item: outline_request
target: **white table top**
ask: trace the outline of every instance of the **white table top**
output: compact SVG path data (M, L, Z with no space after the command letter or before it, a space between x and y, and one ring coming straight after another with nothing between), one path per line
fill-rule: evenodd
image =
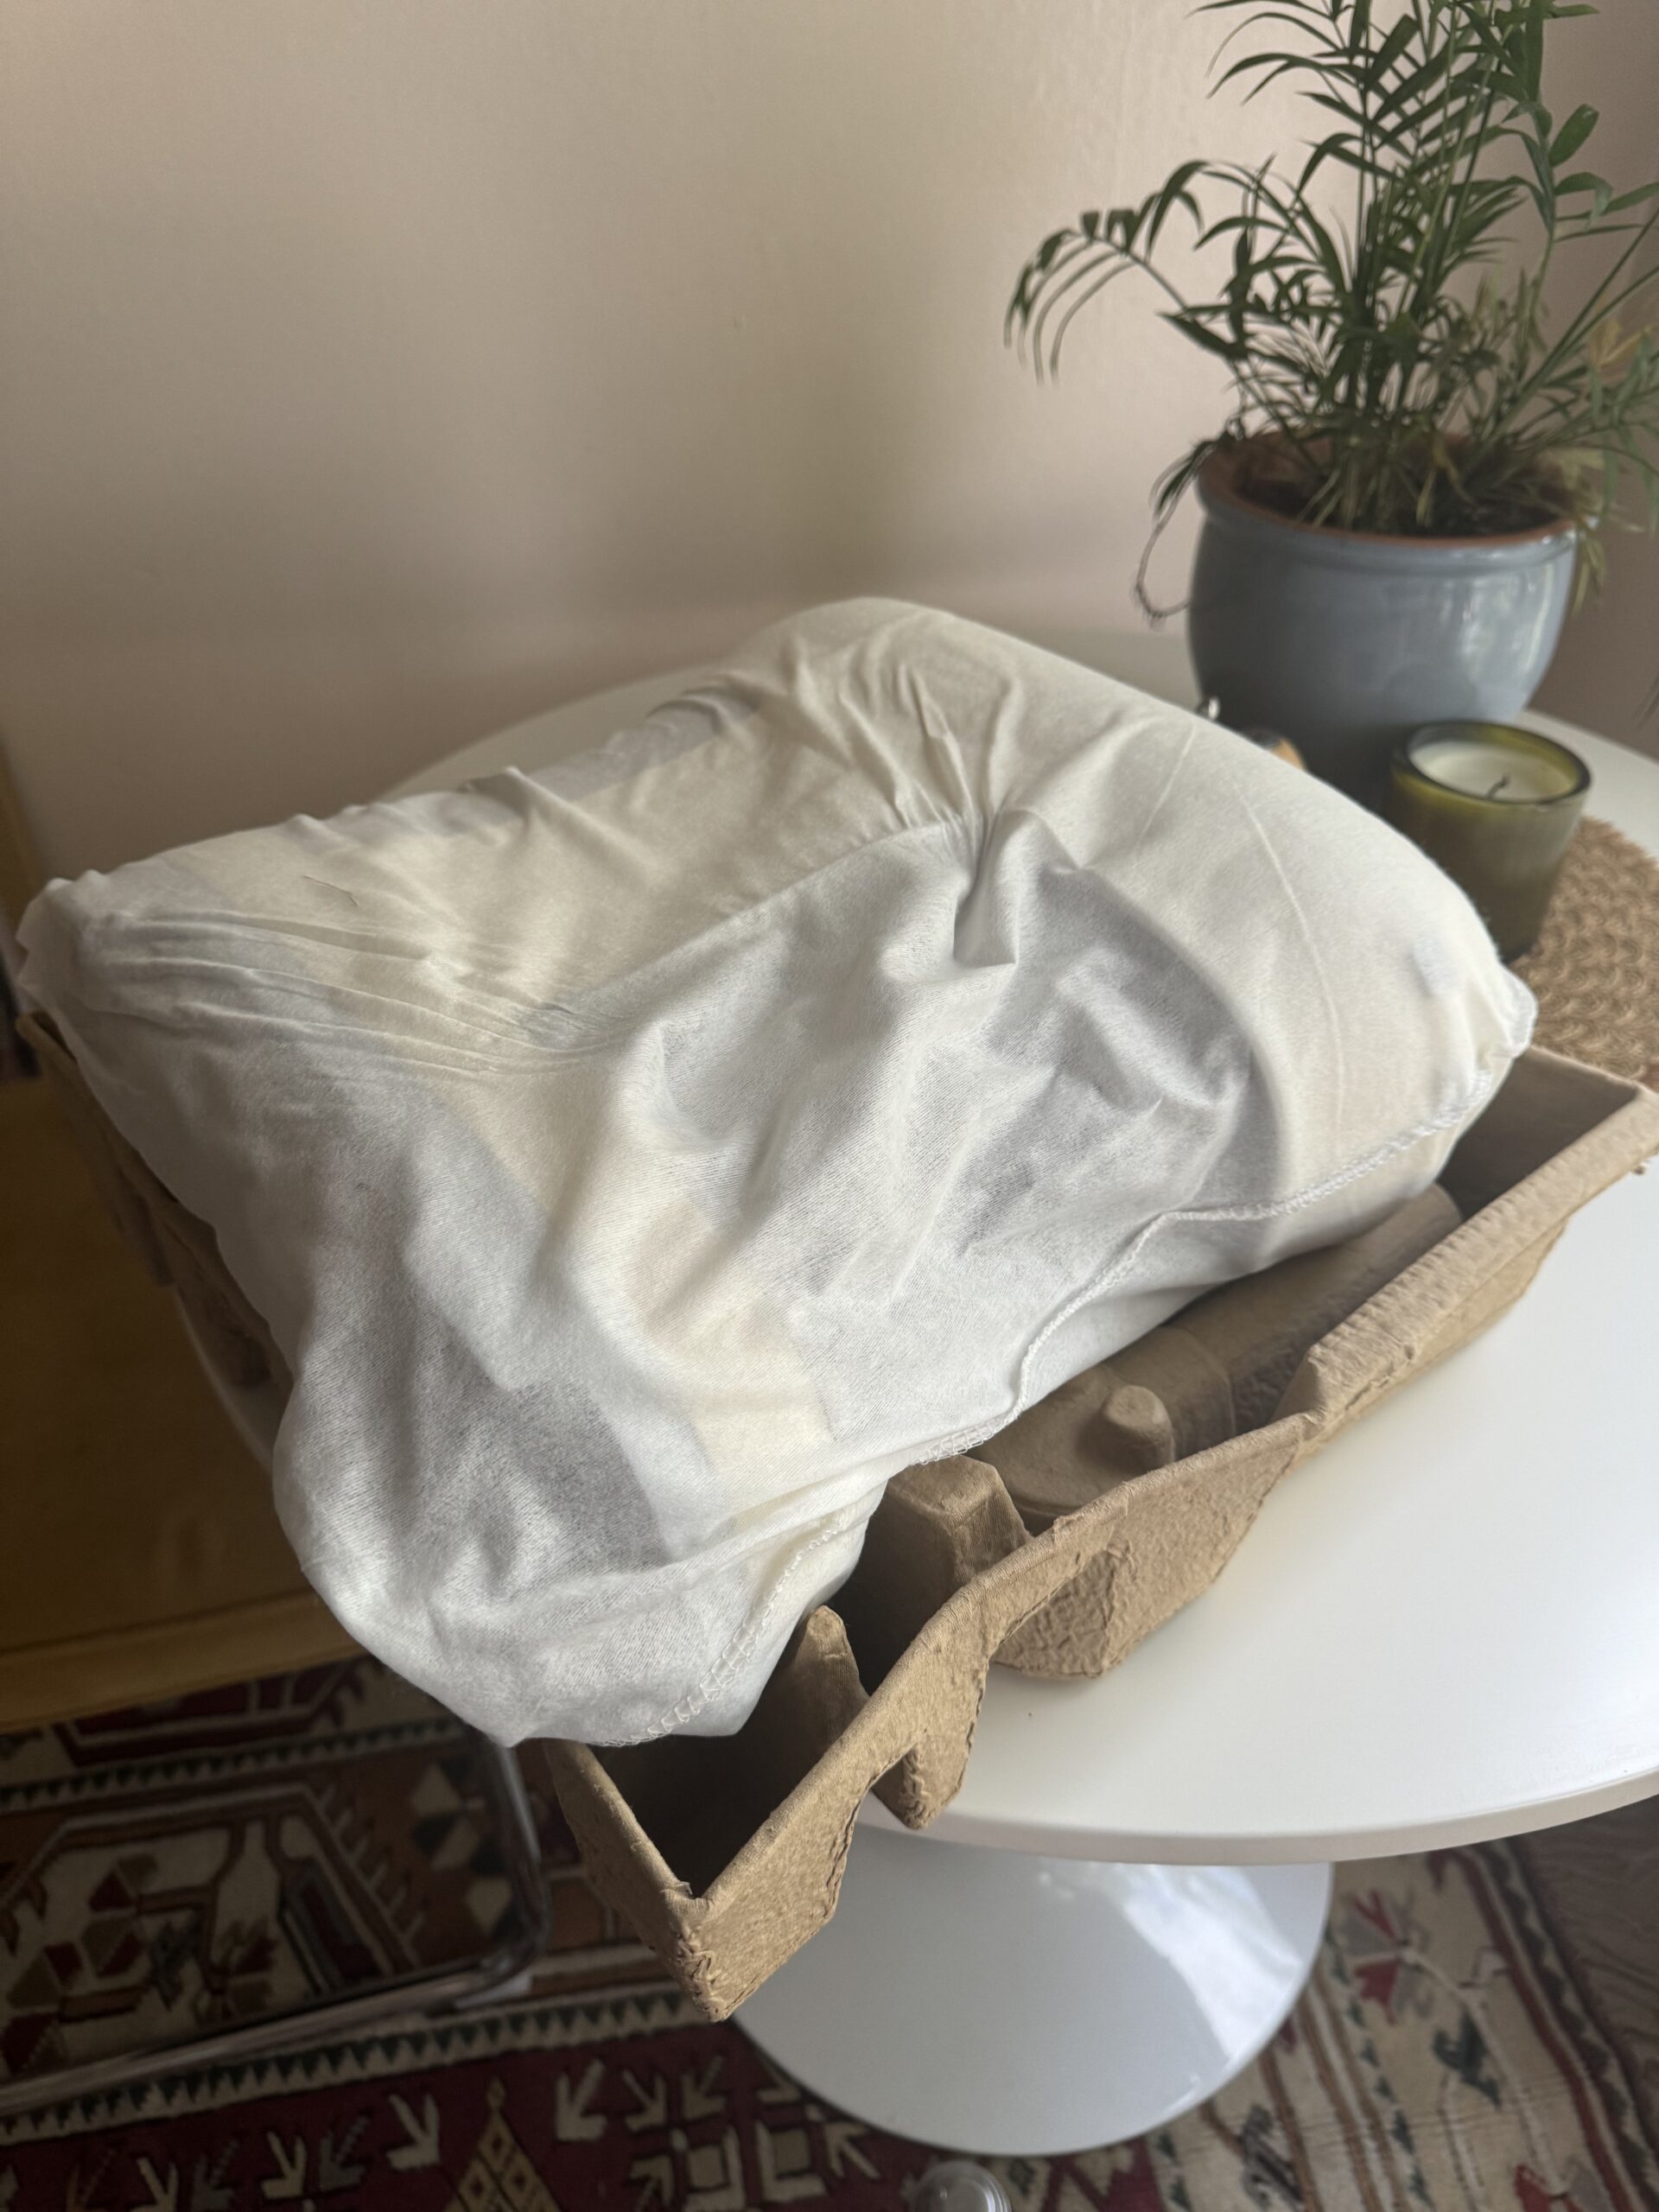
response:
M994 1667L963 1789L928 1835L1092 1859L1262 1864L1403 1852L1541 1827L1659 1793L1659 1173L1626 1180L1577 1216L1524 1300L1481 1338L1376 1409L1281 1484L1218 1584L1097 1682L1044 1685ZM512 763L530 768L590 745L646 713L701 671L680 670L535 718L440 761L401 790L442 787ZM1536 716L1583 753L1593 770L1591 807L1659 853L1659 764ZM1174 699L1193 696L1179 639L1048 633L1038 640ZM865 1817L893 1825L872 1800Z

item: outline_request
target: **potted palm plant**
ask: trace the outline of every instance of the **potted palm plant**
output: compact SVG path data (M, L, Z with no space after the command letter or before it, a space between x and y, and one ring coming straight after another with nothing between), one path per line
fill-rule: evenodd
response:
M1571 597L1597 581L1611 524L1656 520L1659 354L1641 312L1653 283L1656 182L1617 191L1582 159L1599 118L1587 105L1557 121L1542 101L1545 33L1556 20L1594 12L1575 0L1209 0L1205 11L1231 18L1217 79L1252 92L1286 79L1307 94L1318 127L1294 165L1184 162L1139 205L1089 213L1045 238L1019 274L1006 325L1043 375L1054 372L1073 317L1119 276L1137 271L1161 292L1163 318L1232 372L1230 417L1169 467L1156 486L1154 537L1189 486L1204 511L1187 613L1190 647L1200 684L1230 721L1281 731L1332 780L1363 791L1398 736L1431 720L1507 718L1527 702L1548 666ZM1192 226L1219 279L1196 296L1166 272L1167 245L1176 223ZM1630 514L1631 488L1645 493L1645 513Z

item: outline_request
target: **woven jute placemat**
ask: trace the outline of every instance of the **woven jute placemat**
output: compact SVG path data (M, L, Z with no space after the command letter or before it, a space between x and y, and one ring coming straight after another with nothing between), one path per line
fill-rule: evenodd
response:
M1567 854L1539 943L1515 968L1540 1002L1536 1043L1616 1074L1659 1086L1659 863L1606 822L1586 817Z

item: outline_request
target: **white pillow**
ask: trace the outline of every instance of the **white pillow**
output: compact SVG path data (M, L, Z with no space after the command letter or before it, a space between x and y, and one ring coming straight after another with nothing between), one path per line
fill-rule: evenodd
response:
M309 1576L347 1629L403 1673L504 1741L543 1733L609 1743L741 1725L797 1619L846 1575L885 1480L906 1465L967 1447L1210 1286L1365 1225L1427 1184L1528 1039L1532 1007L1459 892L1410 845L1344 798L1230 734L1065 660L944 614L886 601L823 607L763 632L715 680L571 764L226 837L47 889L25 918L26 985L59 1020L105 1109L186 1205L213 1224L228 1266L270 1325L296 1377L274 1461L278 1510Z

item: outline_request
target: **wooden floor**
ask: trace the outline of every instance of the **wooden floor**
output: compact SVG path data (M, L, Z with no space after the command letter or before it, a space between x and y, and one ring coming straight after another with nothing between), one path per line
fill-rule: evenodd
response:
M109 1221L53 1097L42 1082L0 1083L0 1729L173 1694L219 1681L306 1664L355 1649L306 1585L270 1504L269 1480L238 1441L200 1371L168 1294L150 1284Z

